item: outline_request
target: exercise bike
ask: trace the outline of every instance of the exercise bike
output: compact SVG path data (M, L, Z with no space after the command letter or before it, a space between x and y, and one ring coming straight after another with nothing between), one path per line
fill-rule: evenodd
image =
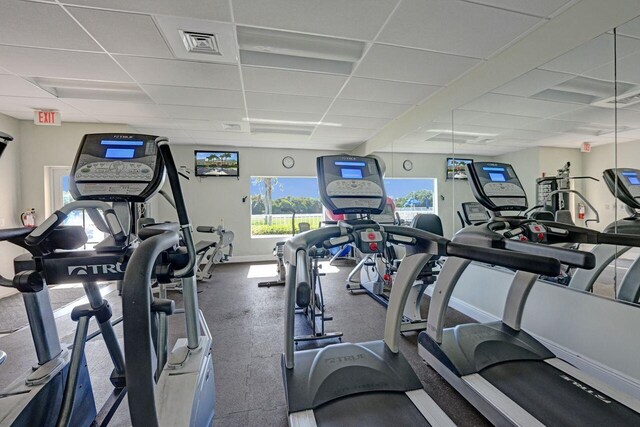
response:
M326 332L324 323L333 320L333 317L326 314L324 299L321 282L321 277L326 275L320 272L322 266L318 261L327 257L330 252L326 249L317 247L313 247L308 252L308 256L311 261L309 264L311 283L301 283L296 286L296 305L295 314L304 316L311 329L311 333L306 335L298 335L294 336L294 341L297 347L299 342L304 342L331 339L337 339L342 342L343 332Z

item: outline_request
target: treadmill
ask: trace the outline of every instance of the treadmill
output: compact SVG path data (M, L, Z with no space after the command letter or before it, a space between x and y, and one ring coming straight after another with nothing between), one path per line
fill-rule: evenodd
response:
M388 306L383 340L359 343L336 343L317 349L294 351L294 323L296 299L310 292L311 277L309 253L315 246L329 248L352 244L364 254L378 253L387 243L410 245L418 248L426 254L459 257L514 268L531 270L539 274L558 274L561 264L555 259L542 256L532 256L495 249L480 248L454 243L438 235L414 228L380 224L368 219L341 221L336 225L308 231L292 237L285 243L284 260L286 265L284 353L282 357L282 370L288 410L289 426L391 426L453 426L454 424L429 396L415 372L399 350L400 331L403 311L414 279L421 269L414 269L409 261L417 255L406 256L397 273L398 282L406 285L393 287ZM321 198L326 208L337 213L377 214L382 211L386 198L380 166L376 158L336 155L317 158L318 179Z
M446 262L434 290L430 305L427 330L419 335L419 355L496 426L640 426L640 401L614 389L558 358L540 342L521 328L521 321L527 297L539 276L521 270L516 272L507 296L502 320L497 322L466 324L444 329L444 320L447 307L457 281L471 261L450 256ZM594 254L553 245L565 243L616 244L640 246L640 237L620 234L614 235L563 223L533 220L522 216L503 216L501 211L526 211L527 204L525 192L512 166L504 163L475 162L467 168L472 191L479 202L495 214L490 223L463 228L452 241L509 250L526 254L551 256L563 264L588 270L593 268L596 262ZM555 286L543 283L537 286Z
M624 204L629 216L612 223L603 230L604 233L620 233L640 235L640 169L620 168L618 169L608 169L603 172L603 178L612 194ZM630 250L631 246L597 245L591 250L596 256L596 267L591 270L576 270L573 274L568 288L591 292L597 279L607 266L617 258ZM640 303L640 257L630 265L617 289L616 299L627 302Z

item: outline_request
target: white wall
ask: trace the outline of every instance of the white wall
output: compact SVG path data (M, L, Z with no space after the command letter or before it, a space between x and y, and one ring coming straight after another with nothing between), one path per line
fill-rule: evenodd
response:
M16 119L0 114L0 131L7 133L14 137L14 141L10 143L3 153L0 159L0 228L8 228L21 226L19 218L20 213L25 209L21 197L22 193L20 183L20 150L22 142L19 131L19 123ZM13 258L23 251L10 243L0 243L0 274L9 277L13 277Z

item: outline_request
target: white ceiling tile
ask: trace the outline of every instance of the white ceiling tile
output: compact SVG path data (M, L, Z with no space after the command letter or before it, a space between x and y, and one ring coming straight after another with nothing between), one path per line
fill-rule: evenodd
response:
M344 126L349 127L364 129L380 129L389 123L390 119L386 118L362 117L355 116L333 115L327 115L323 121L331 123L338 123Z
M397 3L397 0L321 0L297 0L293 2L289 0L233 0L234 20L238 23L273 28L365 40L372 40L375 36Z
M53 98L55 97L48 92L25 80L17 76L11 75L0 75L0 96L23 96L30 97Z
M57 78L80 79L125 82L132 81L123 70L106 54L65 51L5 46L0 46L0 62L2 66L17 74L25 76L52 77Z
M483 126L512 129L519 129L524 127L537 121L537 118L507 114L491 113L485 113L473 118L468 119L462 124L466 124ZM456 116L456 112L454 112L454 119L453 117L454 128L461 123Z
M480 60L413 49L378 44L374 44L365 56L355 71L354 75L359 76L443 86L456 78L477 64Z
M97 116L112 116L135 117L166 117L158 105L152 104L110 101L79 99L65 99L64 101L86 114Z
M126 11L143 12L143 13L164 15L183 16L205 19L228 21L231 19L231 15L228 0L209 0L205 1L199 0L131 0L66 0L65 3L69 4L82 5Z
M488 93L467 104L461 108L470 110L490 112L543 118L552 116L579 109L582 105L546 101L498 94Z
M341 93L339 98L349 99L373 101L408 104L417 104L441 88L436 86L381 80L359 78L353 77L349 81Z
M453 111L454 112L449 111L438 116L434 121L435 122L448 124L450 126L454 119L456 123L467 124L473 122L480 116L481 116L487 113L483 112L458 109Z
M129 72L134 79L140 83L173 86L212 88L232 90L241 90L239 70L236 65L217 64L185 61L124 56L116 56L116 60Z
M73 20L59 5L12 0L2 0L0 19L0 39L3 44L38 47L72 49L76 50L101 51L100 47Z
M209 108L207 107L198 107L171 105L160 105L160 110L168 117L172 119L208 120L241 121L246 115L244 109Z
M147 15L135 14L74 7L67 8L81 24L108 52L115 53L172 58L172 54L157 28L151 16Z
M307 113L297 112L275 111L248 109L249 117L250 118L269 120L290 121L294 121L317 122L321 120L324 112ZM332 121L325 119L327 123Z
M529 97L574 77L574 75L549 71L534 69L498 88L492 91L495 93L525 97Z
M244 101L242 96L242 92L238 91L198 88L172 86L150 85L142 85L150 97L160 104L210 107L235 108L244 108Z
M140 126L135 128L137 129L135 130L143 134L153 135L157 135L161 134L161 136L165 136L170 138L170 142L174 142L172 138L185 138L185 137L189 138L188 132L183 129L159 129L155 127L146 127Z
M555 119L588 123L594 123L609 124L613 125L614 121L614 110L605 108L593 107L589 106L578 109L577 110L554 116Z
M311 97L276 94L272 94L252 92L246 92L247 109L252 110L260 110L283 111L310 113L322 113L328 108L332 100L329 98Z
M640 66L640 52L621 58L619 58L617 62L617 81L640 85L640 74L638 70ZM586 76L602 80L614 81L614 65L612 61L608 63L589 71L584 74ZM612 85L612 97L613 95L613 83Z
M617 35L626 35L638 38L640 38L640 17L638 17L622 25L617 28Z
M372 136L377 132L376 130L366 129L361 129L342 127L318 126L314 132L312 136L325 137L332 137L351 138L362 139L366 140Z
M344 144L351 146L357 146L366 141L366 139L362 139L353 137L344 138L338 137L314 136L309 139L308 144L312 146L309 148L320 149L325 149L326 147L335 146L338 144L341 146Z
M11 111L31 112L31 118L33 118L32 112L37 109L48 110L53 110L60 111L63 115L63 121L65 113L74 114L82 114L79 110L55 98L40 98L20 97L0 96L0 109Z
M603 34L588 42L539 67L546 70L578 74L582 74L592 69L613 61L614 52L613 45L614 37L610 34ZM629 55L640 50L640 40L622 36L618 36L617 41L617 54L619 58ZM608 79L613 79L613 74Z
M537 121L524 127L523 129L531 130L535 131L552 132L567 132L585 124L584 122L562 120L548 119Z
M480 3L501 8L530 14L543 17L546 17L552 14L561 7L570 2L572 0L492 0L473 0L477 3Z
M403 0L376 41L387 43L479 58L485 58L513 41L540 21L538 18L467 2L447 0Z
M540 140L546 138L555 137L559 135L558 133L546 132L535 131L523 130L509 130L511 131L504 132L499 135L500 139L517 139Z
M277 93L296 95L327 97L334 97L347 80L347 76L340 76L324 74L283 70L266 68L243 66L242 71L245 91Z
M378 118L395 118L412 106L409 105L384 103L368 101L364 101L341 99L337 99L329 111L327 115L338 115L367 117Z

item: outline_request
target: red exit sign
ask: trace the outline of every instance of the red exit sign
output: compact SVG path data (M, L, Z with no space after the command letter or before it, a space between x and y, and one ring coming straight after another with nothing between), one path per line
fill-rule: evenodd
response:
M34 122L36 125L55 126L61 126L61 121L60 112L56 111L49 111L35 110L34 113Z

